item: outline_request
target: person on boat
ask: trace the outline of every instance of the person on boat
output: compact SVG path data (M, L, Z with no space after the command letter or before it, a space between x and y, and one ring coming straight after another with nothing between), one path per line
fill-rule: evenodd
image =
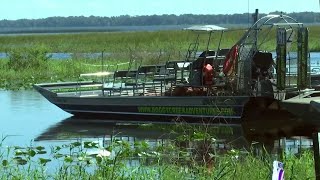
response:
M210 86L213 84L214 68L211 64L206 64L205 66L204 64L203 71L203 85Z

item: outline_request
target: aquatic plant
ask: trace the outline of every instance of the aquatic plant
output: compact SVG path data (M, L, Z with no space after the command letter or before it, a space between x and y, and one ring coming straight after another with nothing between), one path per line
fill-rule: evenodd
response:
M4 143L5 138L3 138L0 144L0 179L133 179L236 179L270 179L272 171L272 162L275 157L266 153L262 155L256 155L250 151L245 151L234 149L229 150L223 153L210 154L214 161L205 163L197 160L195 149L188 149L180 145L177 140L168 140L163 144L159 144L151 146L147 141L128 142L114 136L110 141L103 141L103 143L92 141L84 141L80 140L61 145L52 147L48 150L42 146L18 147L4 147ZM285 165L286 178L291 179L310 179L314 178L313 162L312 152L306 150L299 155L287 154L281 160ZM199 142L207 138L204 136L192 135Z

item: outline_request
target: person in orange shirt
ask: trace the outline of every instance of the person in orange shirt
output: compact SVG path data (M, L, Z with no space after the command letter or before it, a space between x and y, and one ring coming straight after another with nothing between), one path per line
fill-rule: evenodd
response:
M203 85L211 85L213 84L214 68L212 65L208 64L206 64L203 68Z

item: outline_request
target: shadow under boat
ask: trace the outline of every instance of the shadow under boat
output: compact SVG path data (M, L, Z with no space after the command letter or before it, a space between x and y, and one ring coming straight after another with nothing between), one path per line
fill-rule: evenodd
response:
M217 126L221 126L223 125L227 126L240 125L241 121L241 119L240 118L236 119L226 118L218 118L214 116L210 117L202 116L197 117L193 116L169 116L153 115L149 115L127 114L123 114L111 113L107 115L108 121L123 121L135 123L156 123L154 124L161 123L159 124L166 123L171 123L184 122L194 124L201 124L205 123L216 124ZM88 119L89 121L93 119L105 119L106 117L104 114L89 114L81 113L83 114L78 114L73 117L75 118L84 119Z
M314 133L319 132L320 128L319 114L320 112L320 102L317 100L308 100L313 97L311 93L311 97L307 96L302 98L293 98L286 101L280 102L265 103L264 105L254 103L246 105L251 109L250 113L244 113L243 120L241 124L243 129L244 134L249 141L258 141L262 143L271 143L275 140L283 138L289 138L297 136L302 136L311 139ZM306 104L304 101L311 102Z
M113 139L124 140L132 143L145 140L151 143L158 143L165 145L168 141L172 140L179 145L187 143L178 139L189 132L187 129L191 129L195 132L206 129L211 129L210 135L216 138L215 147L221 150L233 149L252 148L264 147L267 151L271 153L278 148L283 148L282 145L277 145L278 140L286 136L288 141L293 140L299 136L307 136L305 137L298 137L304 141L310 141L311 133L310 128L299 122L284 118L280 115L278 118L272 119L267 119L270 123L262 123L258 121L247 121L241 125L223 125L199 123L169 122L159 122L140 120L141 121L136 121L125 119L120 120L118 119L84 119L74 116L67 118L56 124L48 128L35 139L35 141L46 141L55 142L79 140L100 141L102 139L106 146ZM292 148L299 148L299 143L297 146ZM300 142L300 149L302 146Z
M118 119L93 119L81 118L73 116L63 120L47 129L36 138L35 141L48 141L73 140L81 138L85 139L88 138L105 138L109 139L116 138L124 138L129 141L144 140L158 141L159 140L173 140L182 135L184 135L183 132L187 132L186 128L196 130L210 128L213 136L216 137L218 143L225 146L239 147L240 146L246 146L247 142L244 138L241 125L223 125L219 126L215 124L198 123L170 122L158 122L142 120L139 121L130 119L131 120L125 119L120 120Z
M89 119L72 116L72 117L67 118L56 124L52 126L47 129L35 139L36 141L53 140L68 140L78 138L96 138L108 136L131 136L143 138L147 136L151 138L156 138L161 137L166 133L159 131L149 131L147 135L145 133L142 127L138 122L134 120L128 121L123 121L112 119L99 119L93 118ZM135 121L137 123L131 123Z

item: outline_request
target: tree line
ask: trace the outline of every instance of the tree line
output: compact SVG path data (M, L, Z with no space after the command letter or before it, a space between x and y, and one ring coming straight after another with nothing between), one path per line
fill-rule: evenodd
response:
M87 17L83 16L79 16L59 17L60 16L38 19L30 19L8 20L0 20L0 28L11 28L54 27L91 27L114 26L132 26L155 25L179 25L202 24L245 24L252 23L252 14L245 13L241 14L229 14L207 15L199 15L191 14L175 15L173 14L155 15L131 16L127 15L115 16L111 17L91 16ZM307 23L320 23L320 13L312 12L300 12L298 13L291 13L287 14L300 22ZM275 12L271 14L278 14L282 12ZM260 17L267 14L260 14Z

